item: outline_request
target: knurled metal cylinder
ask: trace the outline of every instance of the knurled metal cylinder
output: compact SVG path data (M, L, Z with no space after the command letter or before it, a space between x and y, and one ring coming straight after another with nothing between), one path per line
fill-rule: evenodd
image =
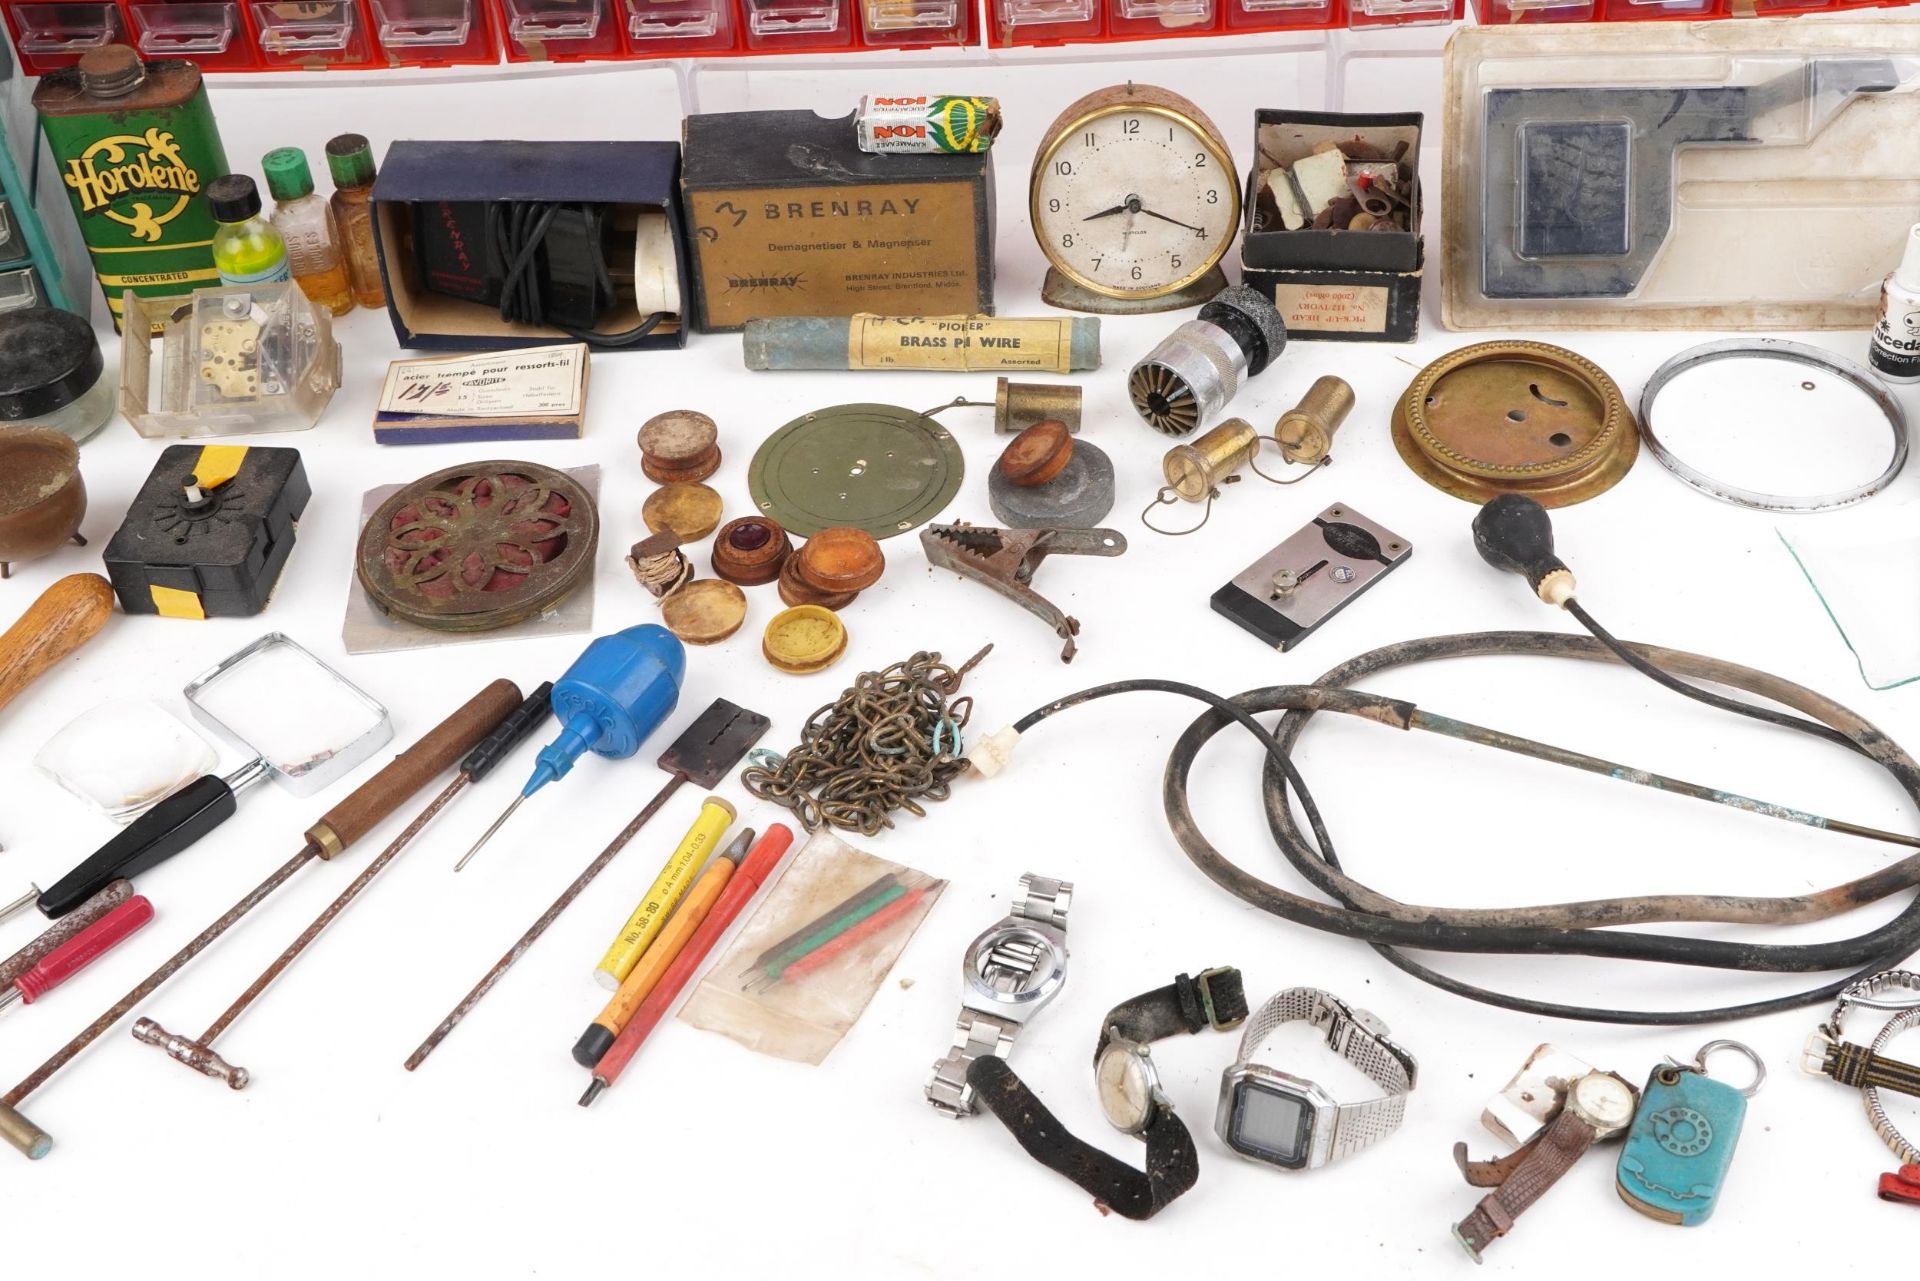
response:
M1186 435L1220 412L1238 392L1248 372L1248 354L1227 331L1207 321L1193 319L1182 324L1131 369L1128 386L1130 398L1138 413L1155 429L1170 435Z
M1167 483L1181 499L1195 502L1202 501L1228 477L1249 461L1259 449L1259 433L1246 419L1232 418L1221 423L1194 441L1173 447L1163 456L1163 473Z
M1319 464L1329 456L1334 435L1353 408L1355 397L1352 386L1338 376L1326 375L1317 378L1297 405L1282 415L1275 425L1274 436L1288 462L1309 465Z

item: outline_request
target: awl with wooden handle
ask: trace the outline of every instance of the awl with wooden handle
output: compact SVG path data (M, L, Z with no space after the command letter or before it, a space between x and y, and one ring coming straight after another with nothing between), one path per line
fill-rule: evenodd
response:
M74 574L58 580L43 593L0 638L0 708L4 708L31 683L98 633L111 615L114 593L106 578L93 574Z
M52 1137L17 1111L17 1105L192 960L307 863L315 859L330 860L372 830L404 802L450 768L519 706L522 695L511 681L497 679L327 813L304 834L304 843L297 853L0 1099L0 1137L31 1159L43 1157L52 1147Z

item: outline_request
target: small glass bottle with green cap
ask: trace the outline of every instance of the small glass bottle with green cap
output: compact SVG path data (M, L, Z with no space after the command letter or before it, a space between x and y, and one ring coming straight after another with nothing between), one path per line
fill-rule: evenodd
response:
M354 303L335 223L326 201L314 193L314 184L306 157L300 148L284 147L270 151L262 160L269 192L277 203L271 220L286 242L287 256L292 278L309 300L337 316L352 310Z
M223 285L248 285L289 280L290 274L285 242L278 230L261 214L262 205L256 185L249 176L235 174L215 179L205 190L216 227L212 248L214 263Z
M376 173L372 149L368 139L358 134L342 134L330 140L326 146L327 163L336 189L331 199L331 208L339 233L353 291L361 307L384 308L385 298L372 219L370 197Z

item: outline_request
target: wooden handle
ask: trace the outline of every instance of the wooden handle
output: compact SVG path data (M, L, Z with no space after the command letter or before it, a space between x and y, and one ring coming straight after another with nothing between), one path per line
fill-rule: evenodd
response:
M519 706L523 698L515 683L498 678L337 805L305 834L323 858L330 859L366 834L422 788L455 764Z
M0 709L51 667L74 652L101 630L111 613L115 593L106 578L93 574L76 574L62 578L49 587L0 638Z

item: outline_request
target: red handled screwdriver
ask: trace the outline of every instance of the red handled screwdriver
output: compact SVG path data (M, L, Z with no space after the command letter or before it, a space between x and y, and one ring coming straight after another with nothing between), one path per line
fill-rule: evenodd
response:
M11 986L0 992L0 1011L15 1003L30 1004L67 980L148 924L154 918L154 909L147 897L136 895L104 915L54 950L17 978Z

